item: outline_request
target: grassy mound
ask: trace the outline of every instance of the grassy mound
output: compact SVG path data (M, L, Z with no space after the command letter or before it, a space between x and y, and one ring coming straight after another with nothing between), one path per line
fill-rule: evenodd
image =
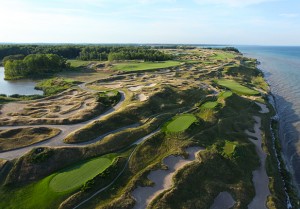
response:
M181 115L172 120L171 122L167 124L165 128L167 132L181 132L189 128L197 119L194 115L188 114L184 114L186 115Z
M167 61L163 62L130 62L117 64L113 66L113 69L123 71L137 71L148 70L164 68L172 67L181 65L180 64L180 62L176 61Z
M49 187L56 192L62 192L71 190L75 188L77 188L84 184L84 183L98 174L102 172L112 164L112 162L113 158L99 157L100 158L93 159L83 164L80 164L73 167L71 167L59 173L53 177L49 184Z
M251 89L247 87L243 86L237 82L233 80L221 79L219 80L217 80L216 83L221 86L228 88L234 92L239 93L237 94L248 95L258 95L259 93L258 91Z
M58 78L52 78L50 79L44 80L38 83L37 84L35 88L39 90L42 90L46 96L54 95L55 94L63 91L81 83L82 82L75 81L70 79Z
M60 133L59 129L44 127L40 127L36 128L21 128L6 130L0 130L0 151L6 151L31 145L48 139L55 136Z

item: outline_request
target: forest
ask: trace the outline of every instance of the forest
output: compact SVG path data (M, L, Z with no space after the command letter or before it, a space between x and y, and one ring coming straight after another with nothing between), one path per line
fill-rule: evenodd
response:
M0 60L6 59L5 57L13 55L24 56L32 54L55 54L64 58L68 59L91 60L103 61L126 60L134 60L157 61L161 61L168 60L172 59L172 56L156 50L149 46L141 46L119 45L0 45Z
M31 77L39 77L44 76L48 74L52 74L56 72L59 72L65 69L70 68L66 61L68 60L64 58L55 54L31 54L22 58L22 55L17 55L6 57L4 62L5 72L5 79L9 80L14 79L26 78Z

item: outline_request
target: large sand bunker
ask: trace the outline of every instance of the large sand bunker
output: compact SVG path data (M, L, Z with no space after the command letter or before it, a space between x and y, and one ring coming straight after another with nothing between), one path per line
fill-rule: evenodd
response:
M142 209L146 208L149 203L159 194L165 190L172 188L172 179L175 173L186 165L192 162L196 159L196 154L203 149L199 147L191 147L186 149L186 151L189 155L189 159L185 159L180 156L171 156L167 157L163 160L163 164L165 164L168 168L168 170L159 170L153 171L148 175L148 179L152 181L155 185L152 187L137 187L132 193L132 195L136 201L136 205L135 205L134 209Z

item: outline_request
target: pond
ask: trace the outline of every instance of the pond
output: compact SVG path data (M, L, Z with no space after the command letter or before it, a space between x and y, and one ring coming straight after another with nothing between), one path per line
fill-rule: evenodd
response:
M38 94L42 96L43 92L44 91L36 90L34 88L37 82L29 79L16 80L12 81L4 80L4 67L0 67L0 94L13 95L13 94L28 95Z

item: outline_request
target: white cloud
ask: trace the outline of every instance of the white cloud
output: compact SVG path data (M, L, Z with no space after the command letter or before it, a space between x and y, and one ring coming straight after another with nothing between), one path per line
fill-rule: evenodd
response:
M276 1L278 0L195 0L197 3L207 5L215 4L216 5L224 5L232 7L244 7L252 5L256 5L269 2Z

